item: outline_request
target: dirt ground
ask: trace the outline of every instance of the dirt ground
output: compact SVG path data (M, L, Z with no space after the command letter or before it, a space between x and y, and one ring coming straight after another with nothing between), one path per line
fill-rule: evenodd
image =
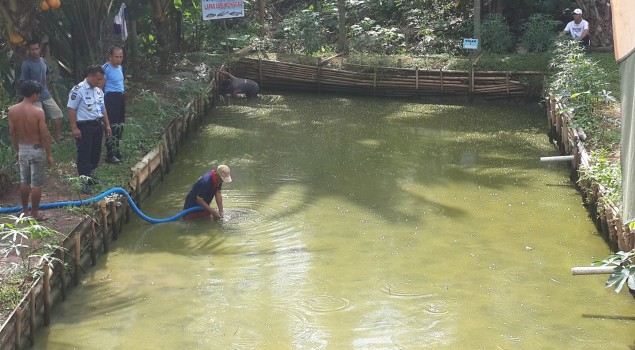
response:
M39 223L45 226L56 230L62 233L68 234L81 221L83 217L64 208L59 208L55 209L48 209L41 212L46 218ZM69 195L72 192L69 185L65 183L55 174L49 171L45 185L42 190L42 196L41 203L49 203L63 201L76 200L79 198L74 198ZM5 187L0 195L0 207L7 207L20 206L19 182L14 182L7 188ZM2 214L1 216L12 215L18 216L21 213Z

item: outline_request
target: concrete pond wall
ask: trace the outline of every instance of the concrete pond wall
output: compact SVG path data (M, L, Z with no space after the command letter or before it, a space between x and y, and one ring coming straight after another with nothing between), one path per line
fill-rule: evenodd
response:
M133 215L125 197L114 200L102 199L96 206L94 216L83 219L65 238L62 245L66 250L58 250L53 255L64 263L56 262L50 265L45 262L42 268L43 274L32 283L27 293L0 328L0 350L20 349L32 346L35 340L35 334L38 327L50 325L51 306L66 299L68 289L80 284L80 277L88 269L96 264L97 257L108 252L110 242L117 239L122 230L122 226ZM158 145L145 156L131 169L132 177L126 188L138 207L150 195L154 186L163 179L164 174L170 171L170 165L187 137L199 128L204 117L209 114L213 106L214 80L206 89L188 103L186 113L173 119L166 128L159 139Z

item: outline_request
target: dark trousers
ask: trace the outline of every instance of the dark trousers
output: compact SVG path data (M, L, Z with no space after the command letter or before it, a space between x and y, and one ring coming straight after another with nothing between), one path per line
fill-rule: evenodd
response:
M112 131L112 136L106 140L107 157L115 156L121 159L120 144L123 134L123 128L125 120L125 99L123 93L114 92L110 92L105 95L105 106Z
M81 133L81 139L76 140L77 154L76 164L78 173L79 175L92 176L93 172L97 167L99 163L101 152L103 132L103 128L101 120L97 121L85 122L77 122L77 126Z

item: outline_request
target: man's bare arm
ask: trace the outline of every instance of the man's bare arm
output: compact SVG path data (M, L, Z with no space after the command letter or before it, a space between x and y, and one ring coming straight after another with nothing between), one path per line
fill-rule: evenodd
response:
M16 128L17 116L16 116L14 111L10 108L8 113L10 137L12 145L16 153L16 158L18 153L19 147L19 136Z
M47 161L49 166L53 164L53 158L51 150L51 137L47 129L45 115L43 110L39 110L37 113L39 134L40 134L40 141L43 145L45 149L47 157Z
M220 73L228 78L232 80L237 78L235 77L228 72L220 70L219 69L219 73Z

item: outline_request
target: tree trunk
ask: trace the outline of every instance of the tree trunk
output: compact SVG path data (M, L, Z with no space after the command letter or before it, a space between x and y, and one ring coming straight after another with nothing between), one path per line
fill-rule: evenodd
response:
M481 44L481 0L474 0L474 10L473 8L474 14L474 38L478 40L478 50L480 50Z
M130 33L129 37L130 39L129 44L130 56L130 70L133 76L133 78L138 79L140 71L139 68L139 51L138 44L137 23L137 19L131 19L129 25L130 23Z
M265 19L265 1L267 0L260 0L258 1L259 9L259 16L260 30L260 34L261 38L264 38L266 34Z
M156 21L155 23L157 38L157 52L159 59L159 63L158 72L161 74L165 74L169 72L168 65L169 67L169 58L170 54L168 34L168 26L166 21Z
M591 37L591 48L608 48L613 46L612 16L609 2L606 0L577 0L576 2L579 8L581 8L583 12L583 18L589 22L589 29Z
M338 53L344 53L348 51L347 39L346 18L346 11L345 4L346 0L338 0L338 12L339 16L338 23Z

